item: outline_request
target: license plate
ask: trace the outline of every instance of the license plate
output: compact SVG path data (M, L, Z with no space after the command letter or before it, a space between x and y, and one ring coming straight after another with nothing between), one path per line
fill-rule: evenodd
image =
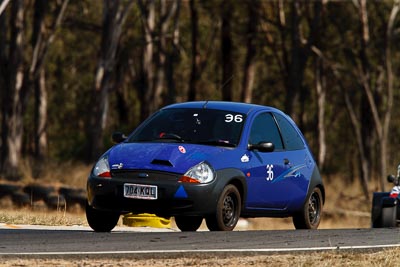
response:
M124 184L124 197L129 198L142 199L146 199L153 200L157 199L157 186L148 185L134 184Z

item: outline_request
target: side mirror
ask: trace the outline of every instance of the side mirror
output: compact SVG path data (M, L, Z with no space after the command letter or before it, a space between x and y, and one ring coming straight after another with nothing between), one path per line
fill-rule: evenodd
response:
M273 143L271 142L261 142L257 144L249 144L248 147L249 150L257 150L261 152L273 152L275 149L275 147Z
M387 180L389 183L393 183L395 179L395 176L393 175L389 175L387 176Z
M112 135L112 141L115 143L120 143L126 140L127 138L123 133L119 132L114 132Z

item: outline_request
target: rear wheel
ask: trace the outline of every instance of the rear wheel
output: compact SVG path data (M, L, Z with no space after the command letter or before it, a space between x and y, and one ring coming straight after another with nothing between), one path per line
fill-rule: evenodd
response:
M239 219L241 211L241 197L239 192L234 185L227 185L224 189L217 203L217 207L216 214L208 216L206 219L206 224L210 231L232 231L235 227Z
M391 207L388 207L382 208L382 215L381 217L382 221L381 223L382 227L396 227L397 225L397 207L395 206Z
M92 207L87 203L86 204L86 217L89 225L94 231L99 232L109 232L117 225L120 215L119 213L108 211L97 210Z
M196 231L200 226L202 222L203 218L199 216L175 216L175 222L178 228L182 231Z
M312 192L306 201L303 208L302 212L293 216L293 222L296 229L317 229L319 225L321 218L323 203L321 189L315 187Z

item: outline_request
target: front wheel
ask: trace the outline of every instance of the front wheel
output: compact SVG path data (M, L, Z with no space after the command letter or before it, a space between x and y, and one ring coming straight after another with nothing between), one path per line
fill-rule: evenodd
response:
M175 216L175 222L178 228L182 231L196 231L201 225L203 218L199 216Z
M211 231L232 231L235 227L239 219L241 211L241 197L239 192L234 185L227 185L221 194L217 204L216 214L208 216L206 219L207 228Z
M109 232L117 225L120 215L119 213L108 211L97 210L92 207L87 203L86 204L86 216L89 226L96 232Z
M392 227L396 227L397 225L397 207L395 206L391 207L388 207L382 208L381 225L385 228Z
M304 204L302 212L293 216L293 222L296 229L317 229L319 225L321 218L323 203L321 190L317 187L315 187Z

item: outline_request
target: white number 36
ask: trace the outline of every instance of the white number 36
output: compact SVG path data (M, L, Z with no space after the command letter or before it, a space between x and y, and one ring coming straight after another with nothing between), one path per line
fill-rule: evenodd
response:
M243 116L239 114L235 115L230 114L226 114L225 117L225 122L234 122L239 123L243 121Z

